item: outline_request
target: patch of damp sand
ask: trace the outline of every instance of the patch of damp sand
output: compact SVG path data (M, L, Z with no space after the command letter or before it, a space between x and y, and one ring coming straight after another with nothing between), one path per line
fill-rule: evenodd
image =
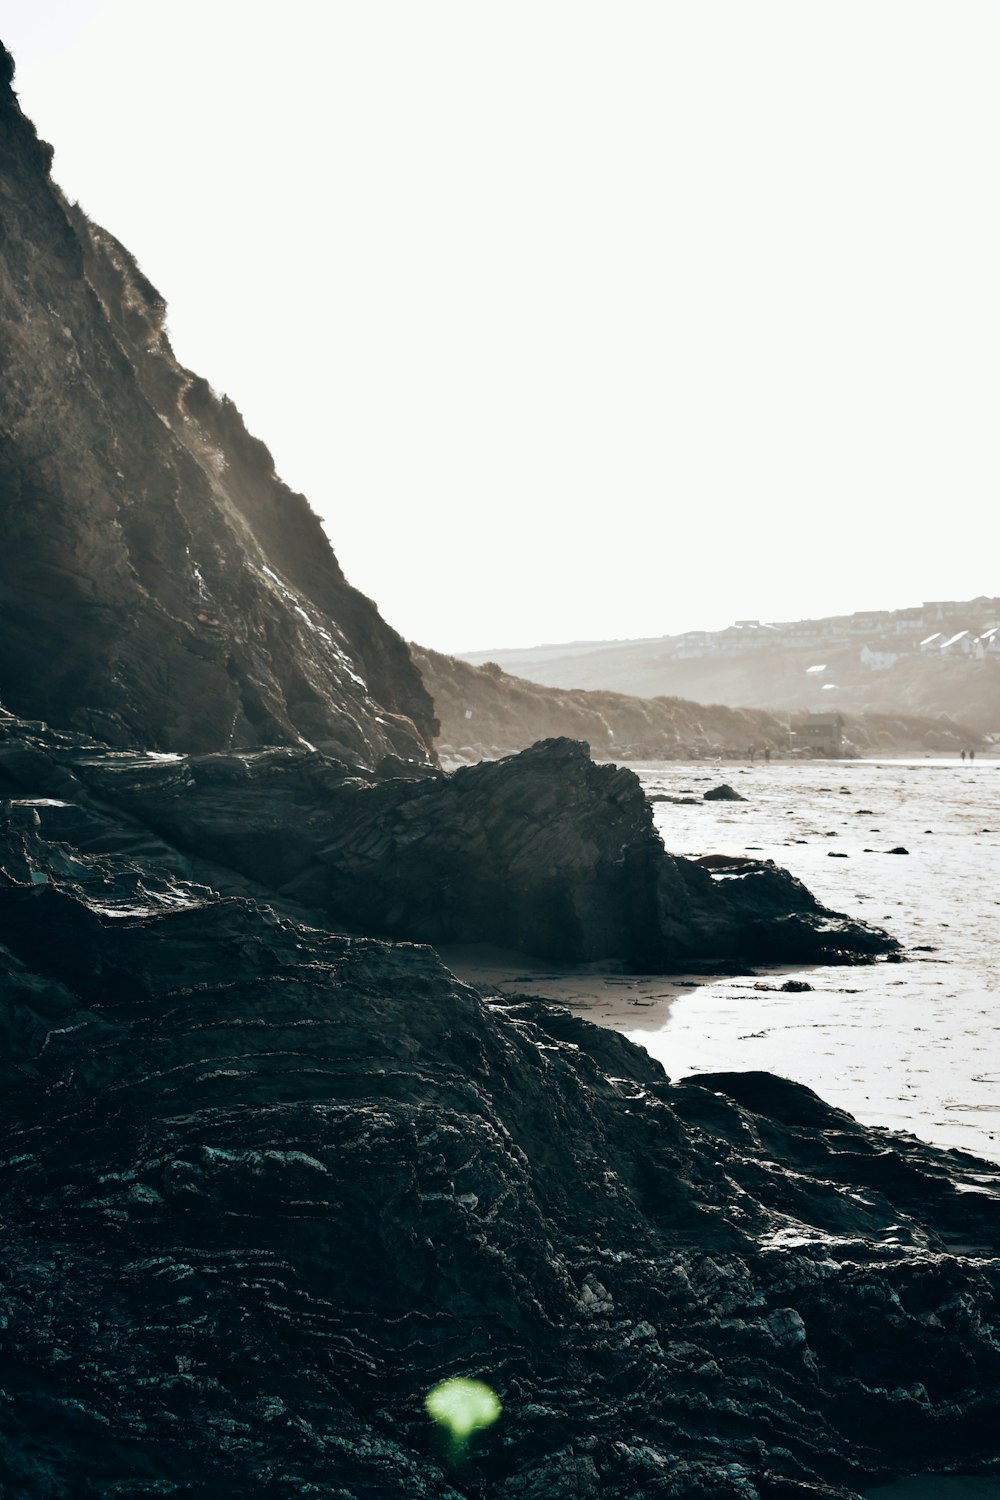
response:
M654 819L670 852L692 856L749 849L790 869L828 907L887 928L905 945L906 963L757 971L756 975L626 975L612 966L557 965L494 950L446 950L444 958L460 977L501 994L533 993L621 1032L656 1056L671 1077L728 1069L763 1069L796 1079L861 1120L993 1160L1000 1159L1000 953L993 941L1000 902L1000 779L996 764L937 761L774 764L739 772L745 803L654 804ZM677 794L699 779L687 762L640 771L644 785ZM784 993L779 986L790 977L813 986L803 993ZM849 858L828 859L832 847ZM904 846L906 857L886 852Z
M672 1005L693 985L707 982L703 977L623 974L621 966L599 964L586 966L541 961L515 951L472 945L461 947L444 946L437 950L445 964L458 978L488 993L509 997L528 994L568 1008L594 1022L628 1034L637 1027L637 1012L643 1012L642 1027L657 1032L666 1022Z

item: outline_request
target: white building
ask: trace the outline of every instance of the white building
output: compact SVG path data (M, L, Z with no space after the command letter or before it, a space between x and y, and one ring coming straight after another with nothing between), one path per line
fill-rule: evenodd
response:
M891 669L899 659L899 653L894 652L874 650L866 644L860 650L860 662L871 671L879 671Z
M715 638L711 632L703 631L690 631L680 636L677 640L673 655L676 660L694 659L702 657L715 648Z

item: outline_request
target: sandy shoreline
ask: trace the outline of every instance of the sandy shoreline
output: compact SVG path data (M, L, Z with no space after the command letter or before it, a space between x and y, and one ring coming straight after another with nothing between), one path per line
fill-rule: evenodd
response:
M905 945L906 963L855 968L759 969L753 974L626 975L609 965L580 968L488 949L450 949L443 956L461 978L504 994L534 993L620 1031L655 1055L672 1077L729 1069L763 1069L796 1079L864 1122L914 1134L940 1146L1000 1161L1000 957L992 938L1000 908L1000 778L995 760L932 759L780 763L755 768L686 763L640 766L638 773L648 792L692 796L690 805L656 802L653 815L668 849L679 854L750 853L786 866L829 907L885 927ZM704 803L701 793L726 778L747 801ZM798 994L780 988L790 978L810 986Z

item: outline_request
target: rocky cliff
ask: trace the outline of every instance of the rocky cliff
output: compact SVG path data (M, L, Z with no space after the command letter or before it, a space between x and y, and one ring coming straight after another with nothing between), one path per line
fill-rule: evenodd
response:
M267 448L247 433L234 406L176 363L164 330L165 305L123 246L67 203L47 175L52 153L18 109L4 52L0 90L0 532L0 700L17 712L83 730L111 743L191 750L308 742L370 767L388 755L427 761L435 727L432 705L403 641L382 621L374 605L347 584L315 514L277 478Z
M774 866L746 868L722 882L664 854L636 779L564 740L447 778L431 764L432 709L403 645L344 581L305 502L285 491L233 410L172 362L156 297L123 249L66 205L47 179L48 157L7 90L0 94L0 433L0 695L13 712L0 711L0 1060L5 1126L0 1155L0 1491L11 1500L149 1500L160 1495L465 1500L851 1500L870 1478L994 1465L1000 1370L997 1172L987 1164L861 1127L794 1084L760 1075L720 1075L674 1085L642 1050L528 997L503 1002L458 983L428 948L382 937L518 938L541 951L667 963L695 955L869 957L894 946L882 933L838 919ZM441 1441L422 1408L428 1388L450 1375L477 1376L497 1391L503 1416L466 1445Z

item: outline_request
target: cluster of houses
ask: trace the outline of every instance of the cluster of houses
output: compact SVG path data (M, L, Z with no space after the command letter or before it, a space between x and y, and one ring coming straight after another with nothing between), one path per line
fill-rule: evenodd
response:
M903 656L916 652L956 659L1000 660L1000 599L983 596L969 602L929 601L918 607L894 611L863 611L816 620L768 623L757 620L739 620L723 631L691 631L673 639L672 656L680 660L725 654L738 655L773 648L844 647L864 637L860 652L861 663L872 671L888 670Z

